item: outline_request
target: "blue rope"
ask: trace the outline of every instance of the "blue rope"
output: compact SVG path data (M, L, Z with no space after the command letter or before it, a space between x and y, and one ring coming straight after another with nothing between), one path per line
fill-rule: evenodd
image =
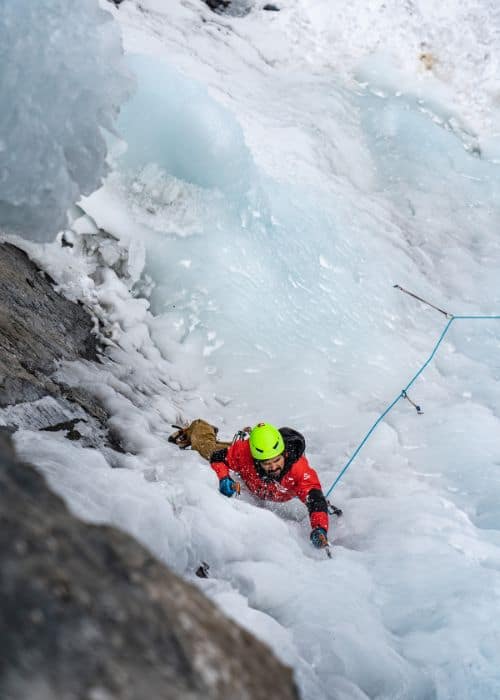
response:
M375 429L401 398L405 398L408 390L433 359L439 347L454 320L485 320L500 319L500 315L488 316L464 316L452 316L441 334L432 351L429 357L401 392L383 412L371 427L346 464L340 472L325 495L328 497L356 457Z

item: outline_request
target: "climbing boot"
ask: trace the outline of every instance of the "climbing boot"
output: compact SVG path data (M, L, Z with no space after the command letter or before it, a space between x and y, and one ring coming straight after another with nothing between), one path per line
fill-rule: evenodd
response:
M168 438L168 441L175 444L181 449L186 449L190 447L191 443L189 432L189 427L191 426L181 427L176 425L172 425L173 428L176 428L176 432L172 433Z

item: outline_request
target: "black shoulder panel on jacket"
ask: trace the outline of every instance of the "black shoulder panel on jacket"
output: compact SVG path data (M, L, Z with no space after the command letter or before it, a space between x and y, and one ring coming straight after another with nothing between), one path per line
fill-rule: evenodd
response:
M302 434L291 428L283 427L279 429L285 444L285 452L287 453L286 466L290 466L294 463L304 454L306 445L305 444L305 440Z
M224 448L213 452L210 458L210 463L222 462L226 464L227 464L226 460L228 449Z
M306 505L309 513L318 512L328 512L328 507L327 502L321 490L319 489L311 489L307 497L306 501Z

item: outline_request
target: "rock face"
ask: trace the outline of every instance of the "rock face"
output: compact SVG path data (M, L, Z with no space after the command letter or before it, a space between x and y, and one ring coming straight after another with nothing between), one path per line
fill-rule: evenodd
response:
M231 0L204 0L208 7L213 10L218 11L227 9L231 4Z
M0 655L0 697L4 700L68 700L237 700L299 700L290 670L279 663L267 647L224 617L197 589L186 583L163 567L149 552L130 537L110 527L87 525L71 515L61 499L49 490L43 477L31 466L20 463L13 452L6 430L0 431L0 635L2 651Z
M247 15L252 9L254 4L254 0L203 0L207 6L215 12L221 14L225 14L236 17L241 17Z
M25 253L12 245L4 243L0 245L0 407L38 399L47 395L60 396L61 390L49 378L55 367L55 361L82 358L92 360L97 359L95 338L91 333L93 324L91 318L82 307L57 294L45 273L38 269Z
M101 405L85 390L68 387L55 381L52 376L59 361L84 360L94 361L98 359L96 336L92 334L94 323L85 308L56 293L52 280L30 260L24 252L12 245L3 242L0 246L0 424L33 429L48 429L74 422L68 429L75 438L75 423L89 425L88 435L93 434L99 445L109 445L120 452L121 448L116 439L107 432L107 414ZM91 439L86 439L87 446L96 446Z

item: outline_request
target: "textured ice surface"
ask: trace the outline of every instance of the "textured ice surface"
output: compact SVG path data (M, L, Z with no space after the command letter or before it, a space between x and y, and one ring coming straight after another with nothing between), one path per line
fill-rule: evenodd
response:
M0 6L0 229L21 233L36 240L50 240L65 223L66 210L82 194L88 194L98 187L105 172L106 144L103 131L111 130L116 113L128 90L129 82L122 64L119 30L109 13L99 8L97 0L83 0L75 4L59 0L17 0L13 2L2 0Z
M136 76L137 89L134 95L123 108L118 124L127 142L127 149L124 159L126 166L139 169L153 162L178 178L201 186L244 191L249 185L250 158L240 126L230 113L210 97L205 87L193 81L188 81L167 63L142 56L128 56L128 63Z
M40 256L64 289L82 290L112 332L107 361L97 367L64 367L64 381L82 383L102 399L129 454L119 457L129 469L112 469L94 453L50 436L21 430L16 438L25 458L33 457L80 516L116 523L133 533L175 569L190 578L202 559L210 563L211 578L196 583L229 614L265 641L294 668L302 696L308 700L481 700L500 696L500 638L495 621L500 601L499 322L457 322L410 394L425 410L420 417L408 403L400 401L372 436L332 496L345 514L332 528L333 559L328 560L310 547L308 518L303 504L265 505L243 489L239 500L221 497L212 470L194 452L177 450L165 440L169 422L201 415L219 426L223 437L261 418L297 427L306 434L308 456L327 488L369 427L429 355L446 322L442 315L391 288L397 281L455 314L500 312L499 167L473 148L453 120L459 103L479 120L476 88L470 88L483 46L472 47L476 27L493 51L485 64L497 62L490 2L456 2L353 3L340 9L335 3L281 0L281 13L252 12L244 18L215 15L201 2L141 0L141 7L123 2L119 12L129 48L166 60L175 78L147 103L165 115L152 123L147 156L139 152L83 205L130 253L130 276L104 267L104 250L89 259L83 247L47 246ZM440 59L439 70L423 69L416 39L431 30ZM144 299L132 297L143 263L154 282L150 312ZM369 85L340 81L362 58ZM180 162L160 160L164 145L171 146L173 123ZM372 52L384 42L390 60L381 73ZM210 133L236 136L213 152ZM134 149L141 143L136 120L125 134ZM231 169L246 147L244 178ZM495 116L493 101L485 100L485 116ZM445 82L442 69L449 62L453 69ZM95 236L95 249L106 243Z

